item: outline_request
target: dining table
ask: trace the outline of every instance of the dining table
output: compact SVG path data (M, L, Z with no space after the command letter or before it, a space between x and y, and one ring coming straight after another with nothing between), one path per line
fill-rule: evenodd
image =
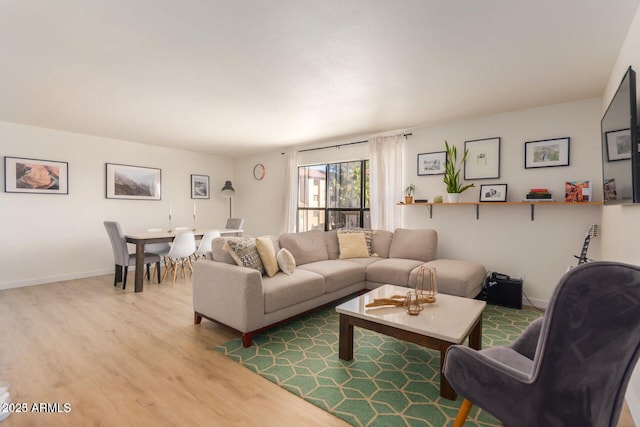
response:
M210 231L218 231L222 236L227 235L240 235L244 231L240 229L214 229L202 228L204 229L186 230L150 231L137 232L124 235L127 243L135 244L136 248L135 252L136 256L135 271L135 292L142 292L144 280L144 249L146 244L172 242L177 235L185 231L191 231L197 239L201 239L204 234Z

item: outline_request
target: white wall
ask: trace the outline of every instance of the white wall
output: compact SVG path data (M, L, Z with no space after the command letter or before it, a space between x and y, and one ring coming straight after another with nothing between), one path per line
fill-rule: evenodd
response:
M0 289L113 273L113 255L107 235L102 224L103 220L118 220L125 231L141 231L151 227L168 227L168 208L171 200L173 211L173 226L192 226L193 201L190 197L190 174L210 175L212 198L195 200L197 204L197 226L223 227L228 215L228 200L221 197L218 192L227 178L233 180L233 164L229 159L196 153L9 123L0 121L0 155L69 162L69 195L0 193L0 206L4 227L0 252ZM162 201L117 200L105 198L105 166L106 162L160 168L162 172Z
M601 99L595 99L501 114L437 126L409 129L412 134L405 142L404 169L404 182L416 184L416 198L432 199L433 195L446 193L441 176L417 176L417 153L443 151L445 139L463 149L465 140L501 136L501 179L474 181L478 187L463 193L463 201L477 201L480 183L508 183L508 199L515 201L521 200L531 187L548 187L559 201L564 195L564 181L587 178L593 181L596 197L601 200L601 162L599 128ZM475 219L475 206L435 206L431 220L425 207L409 206L401 208L403 226L409 228L435 228L439 234L439 256L475 260L484 264L490 270L514 275L525 273L525 291L535 304L545 305L555 285L568 266L577 263L573 255L579 254L587 227L600 221L601 206L538 206L535 211L535 222L530 220L529 206L503 206L481 206L479 221ZM238 209L246 219L246 231L254 235L277 233L282 212L284 157L279 152L268 155L257 155L235 161L238 187L243 186L243 199ZM535 140L567 136L571 138L571 166L524 170L524 142ZM368 158L368 143L346 147L299 153L299 164ZM260 182L251 179L252 168L258 161L267 165L267 176ZM369 135L327 142L318 146L327 146L369 139ZM599 240L595 239L589 248L589 257L600 258ZM402 196L402 188L398 188L398 202Z
M462 194L461 201L478 201L480 184L508 183L507 201L522 201L531 187L548 187L556 201L562 201L564 196L564 182L571 180L592 180L596 199L602 201L600 137L599 128L601 98L594 99L500 114L437 126L412 129L413 136L406 140L404 162L404 182L416 184L416 197L432 200L434 195L447 195L441 175L417 176L417 157L419 153L443 151L445 139L462 153L465 141L495 137L501 137L500 178L470 181L477 185ZM539 206L535 208L535 221L531 221L529 206L498 205L481 207L477 221L475 206L434 206L431 220L425 207L407 206L403 208L403 226L410 228L434 228L439 232L438 256L475 260L483 264L491 271L497 271L516 276L522 272L525 276L525 292L534 303L544 305L549 298L555 285L568 266L577 263L573 256L579 253L588 225L599 222L601 206ZM562 167L524 169L524 142L562 137L570 137L570 166ZM589 257L599 258L599 242L593 241L589 249Z
M638 226L640 219L640 206L607 206L603 208L602 223L602 259L614 260L636 264L640 264L640 230ZM629 32L621 49L615 66L611 74L603 99L601 108L602 115L605 111L620 83L627 68L631 65L637 74L640 70L640 9L638 9L631 25ZM627 391L627 401L636 425L640 425L640 370L636 367Z

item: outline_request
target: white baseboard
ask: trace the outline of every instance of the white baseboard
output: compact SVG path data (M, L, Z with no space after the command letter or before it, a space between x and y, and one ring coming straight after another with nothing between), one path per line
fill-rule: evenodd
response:
M634 389L630 386L626 390L625 400L629 409L633 421L636 426L640 426L640 397Z
M549 302L548 300L543 300L532 298L528 298L524 296L523 296L522 300L522 304L523 306L539 308L539 309L546 310L547 307Z
M51 276L13 282L8 282L0 283L0 290L4 290L9 289L43 284L84 278L105 275L114 273L114 268L109 268L109 269L86 272L80 272L56 276Z

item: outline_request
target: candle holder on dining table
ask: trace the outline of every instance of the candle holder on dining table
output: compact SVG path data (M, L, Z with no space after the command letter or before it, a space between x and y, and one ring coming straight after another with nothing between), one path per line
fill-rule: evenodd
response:
M168 228L167 233L171 233L172 231L172 217L170 213L169 215L169 230Z
M196 215L194 212L193 217L193 226L192 231L195 232L196 230Z

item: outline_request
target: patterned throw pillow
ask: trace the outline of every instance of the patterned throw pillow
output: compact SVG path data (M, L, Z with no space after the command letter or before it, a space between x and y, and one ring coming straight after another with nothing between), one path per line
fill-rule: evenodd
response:
M248 237L243 237L239 238L229 238L225 244L225 248L231 255L238 265L258 270L262 274L264 274L264 267L261 260L256 246L255 239Z
M376 257L380 255L372 252L372 241L373 235L375 231L369 229L357 228L351 229L339 229L337 234L346 233L360 233L364 232L365 236L365 239L369 255Z
M282 247L278 252L276 257L281 271L286 274L289 275L293 273L296 267L295 259L292 253L286 249Z

